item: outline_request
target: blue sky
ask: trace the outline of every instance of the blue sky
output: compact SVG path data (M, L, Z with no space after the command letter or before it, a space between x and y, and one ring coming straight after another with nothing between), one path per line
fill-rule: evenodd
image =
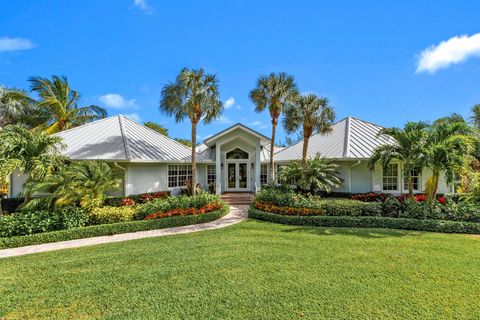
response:
M337 113L337 119L351 115L386 126L401 126L408 120L430 120L456 112L468 116L469 108L480 101L480 28L478 21L479 1L183 1L125 0L44 1L3 0L0 4L0 84L28 89L27 77L34 76L67 75L72 87L82 93L82 104L96 104L106 107L111 115L121 113L164 124L175 137L189 138L189 122L178 125L158 112L158 103L162 86L173 79L182 67L202 67L219 77L222 101L234 101L217 123L200 127L198 134L202 139L236 122L241 122L270 136L269 113L256 114L247 96L259 75L281 70L294 75L302 92L313 92L329 98ZM284 141L285 135L280 127L279 138Z

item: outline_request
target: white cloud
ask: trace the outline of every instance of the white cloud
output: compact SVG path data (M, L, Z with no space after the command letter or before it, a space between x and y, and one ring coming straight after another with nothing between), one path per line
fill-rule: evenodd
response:
M131 99L129 100L125 99L122 95L114 93L108 93L110 94L103 95L99 97L99 100L103 103L108 107L115 108L137 108L138 106L135 99Z
M131 114L126 114L126 117L130 118L135 121L140 122L141 122L141 117L136 113L129 113Z
M226 124L230 124L233 122L227 117L222 115L218 120L219 123Z
M416 73L425 72L433 73L440 69L449 67L450 65L459 63L464 61L471 57L480 56L480 32L469 37L466 35L456 36L442 42L436 46L432 46L423 50L420 54Z
M224 104L224 108L227 109L231 108L235 103L235 99L232 97L231 97L227 99Z
M239 110L243 108L242 107L241 105L237 105L236 108L237 109Z
M152 7L148 4L147 0L134 0L134 5L140 9L140 10L145 12L148 14L152 14L153 12L153 7Z
M21 38L17 38L3 37L4 38L0 38L0 52L14 51L21 50L25 50L34 48L34 44L28 39Z

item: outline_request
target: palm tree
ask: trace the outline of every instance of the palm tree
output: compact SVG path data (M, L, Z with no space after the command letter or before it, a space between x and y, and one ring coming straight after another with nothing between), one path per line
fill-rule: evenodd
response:
M184 68L180 72L175 81L164 86L161 94L160 111L169 116L174 116L177 123L182 121L187 117L191 123L191 141L192 181L191 179L192 191L192 195L195 195L196 179L196 140L198 123L201 121L206 124L218 118L223 110L223 105L219 96L218 80L214 74L208 74L202 69L192 69Z
M280 171L280 180L283 183L296 185L299 190L305 193L310 192L312 193L321 190L328 192L331 192L332 188L341 188L343 180L339 176L338 165L317 155L312 159L308 159L305 165L296 161L292 162Z
M256 107L255 112L261 112L268 108L271 117L272 129L270 151L270 180L273 182L275 178L274 157L274 153L276 129L280 115L287 109L287 107L295 103L298 96L298 89L293 76L291 76L283 72L279 73L271 73L267 75L260 76L257 81L256 88L250 91L249 96Z
M11 174L16 170L28 174L26 182L39 181L51 173L63 163L64 158L60 154L61 145L62 138L49 135L45 132L34 133L19 125L10 125L0 131L0 141L3 141L0 145L0 181L4 181ZM25 204L30 200L30 192L25 193Z
M46 207L57 207L69 205L78 205L89 210L102 206L106 197L106 192L117 190L119 187L120 181L119 177L115 176L107 163L102 161L77 161L64 166L56 173L48 176L40 181L34 181L25 185L24 191L31 193L48 193L48 197L35 199L29 202L23 209L31 209L46 202Z
M36 92L39 96L38 106L40 110L47 112L49 116L46 130L49 134L58 132L106 117L107 112L104 108L94 105L79 107L78 102L80 96L79 92L71 89L65 76L60 77L54 75L51 80L46 78L36 77L32 77L28 80L31 82L31 91Z
M439 122L430 127L427 133L424 151L425 165L432 170L432 176L427 180L426 187L426 192L430 201L436 198L438 187L440 173L444 171L447 183L453 183L456 173L467 164L475 143L475 137L471 134L472 130L467 123L458 121L453 123L443 122Z
M386 168L391 161L395 159L399 160L403 163L404 169L404 174L407 179L409 196L413 196L413 189L412 172L414 169L421 170L424 164L424 150L426 139L426 129L428 128L428 124L421 122L407 122L403 129L395 128L385 128L379 131L378 135L387 135L395 139L395 143L391 144L385 144L380 146L375 149L369 162L369 166L372 171L377 162L380 162L383 168Z
M301 129L303 132L303 141L302 164L305 166L307 158L309 140L313 133L326 133L331 131L333 122L335 118L335 113L332 107L330 106L327 98L320 98L313 94L302 96L299 97L296 104L288 107L285 113L285 117L283 123L285 130L290 134L296 132Z
M44 122L46 117L35 107L33 99L31 99L25 91L13 88L0 87L0 127L4 127L13 124L22 124L28 128L32 128Z
M476 104L471 108L472 114L471 119L475 127L475 128L480 129L480 104Z
M144 126L145 126L162 134L168 137L168 129L162 125L161 124L150 121L146 122L144 122Z

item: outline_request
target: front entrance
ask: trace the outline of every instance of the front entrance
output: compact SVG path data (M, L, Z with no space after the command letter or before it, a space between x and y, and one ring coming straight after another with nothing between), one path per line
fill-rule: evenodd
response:
M236 161L234 162L227 162L226 173L226 188L227 191L249 191L249 173L248 162L240 161Z

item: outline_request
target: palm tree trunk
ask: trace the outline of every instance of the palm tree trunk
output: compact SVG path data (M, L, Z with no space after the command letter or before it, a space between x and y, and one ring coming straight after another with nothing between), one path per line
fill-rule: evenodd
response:
M439 179L440 171L435 169L434 169L432 173L432 182L433 184L432 191L428 200L431 202L433 202L436 198L436 197L438 190Z
M271 146L270 144L270 182L273 184L275 181L275 176L274 159L274 155L275 139L277 123L278 117L272 117L271 124L272 122Z
M302 166L305 167L306 165L308 149L309 139L311 135L311 128L304 128L304 138L302 154Z
M197 122L192 122L191 134L191 138L192 144L191 150L192 170L191 188L192 188L191 192L192 196L194 196L196 191L196 146L196 140Z

